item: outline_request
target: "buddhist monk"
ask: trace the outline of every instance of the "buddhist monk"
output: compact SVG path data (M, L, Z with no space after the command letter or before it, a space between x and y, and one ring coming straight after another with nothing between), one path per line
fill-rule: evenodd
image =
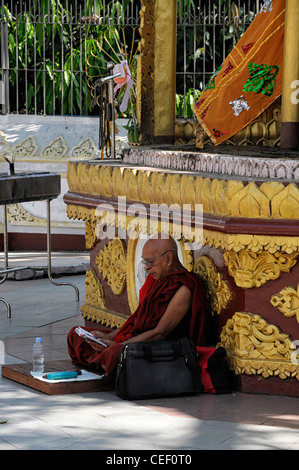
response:
M206 331L208 316L208 302L206 292L201 280L195 273L187 271L179 260L176 242L170 236L166 237L160 234L148 240L143 247L142 256L142 261L147 272L147 278L139 293L139 304L135 312L131 315L120 329L109 332L95 328L84 328L92 332L94 337L99 338L105 343L106 347L92 341L86 341L75 332L75 327L71 329L68 335L68 345L69 355L74 363L102 372L109 376L115 372L118 362L119 354L124 344L139 341L154 341L168 339L178 339L186 336L199 346L204 346L206 342Z

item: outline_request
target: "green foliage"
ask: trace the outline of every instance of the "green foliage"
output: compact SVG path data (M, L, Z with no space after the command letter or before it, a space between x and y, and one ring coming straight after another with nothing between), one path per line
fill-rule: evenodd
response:
M123 126L127 131L127 133L128 141L131 143L138 143L139 141L139 134L135 120L133 117L130 117L127 124Z
M199 90L191 88L192 89L189 89L185 95L181 94L176 94L176 116L194 117L193 107L198 100L201 94L201 90Z
M8 22L9 76L10 84L10 107L12 111L21 111L25 108L28 113L34 113L71 115L82 114L98 114L98 109L93 107L91 94L86 73L86 61L92 50L96 52L97 58L101 59L102 67L96 67L94 73L97 78L102 75L108 58L97 46L97 41L102 39L105 31L111 42L116 29L112 26L112 20L120 22L128 5L133 0L124 0L123 5L117 1L113 2L109 18L104 18L104 24L90 24L74 23L70 25L71 15L64 7L65 2L57 0L32 0L31 10L24 11L13 18L11 12L4 6L4 17ZM86 7L88 14L102 14L103 2L87 0ZM18 104L14 88L18 81ZM75 1L69 0L69 7L75 8ZM110 47L108 43L103 45L104 49Z
M10 96L10 110L19 112L25 109L29 113L35 113L71 115L82 114L98 114L98 107L93 107L90 85L104 72L109 52L115 58L110 45L117 51L117 42L123 39L116 37L114 23L120 24L124 22L127 8L134 0L113 1L109 0L86 0L86 14L103 16L103 7L106 6L108 12L102 19L102 24L83 24L78 17L77 24L71 21L71 10L75 14L76 0L30 0L31 10L21 11L15 18L4 4L2 14L8 25L8 33ZM186 39L186 48L177 47L177 70L185 73L185 83L180 73L177 79L176 111L178 116L193 116L192 108L209 78L221 64L226 54L231 50L243 33L245 28L243 23L240 19L244 13L242 3L229 0L220 0L212 3L216 19L221 13L226 17L225 23L217 23L203 27L203 12L197 10L197 0L178 0L178 17L185 18L189 10L194 13L195 25L188 26L188 21L183 21L184 26L178 24L177 33L177 42L179 46ZM251 22L254 15L251 11L246 21ZM84 6L84 0L77 0L79 5ZM248 0L248 4L253 5L256 0ZM103 41L104 33L109 41ZM18 94L14 91L18 83ZM89 69L86 65L90 57ZM194 82L194 71L197 78ZM69 11L65 8L67 3Z

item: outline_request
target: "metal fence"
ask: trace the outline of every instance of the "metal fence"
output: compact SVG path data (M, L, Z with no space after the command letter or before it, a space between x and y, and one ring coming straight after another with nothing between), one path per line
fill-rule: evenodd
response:
M92 81L103 72L108 61L127 54L135 54L138 48L132 48L131 43L138 44L139 13L141 6L140 0L23 0L1 0L0 19L1 23L0 94L2 113L20 113L54 115L90 115L98 113L98 108L94 105L92 97ZM262 0L177 0L178 15L177 22L177 114L184 116L193 115L192 108L194 101L210 78L236 43L261 7Z
M124 42L138 41L136 33L139 21L140 2L127 0L104 0L100 1L92 0L1 0L1 59L2 113L20 113L54 115L89 115L99 113L93 105L91 93L92 80L102 75L106 64L111 58L111 50L115 50L113 55L122 54Z
M192 108L195 101L211 77L220 66L259 11L264 0L178 0L177 35L177 77L176 81L177 99L177 114L184 116L193 116Z

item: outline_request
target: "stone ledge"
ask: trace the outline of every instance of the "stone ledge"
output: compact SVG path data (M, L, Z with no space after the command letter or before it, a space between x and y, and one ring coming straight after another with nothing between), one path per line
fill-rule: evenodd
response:
M134 165L142 168L142 166L181 171L189 171L208 174L221 177L230 176L244 179L249 178L259 179L263 181L270 179L277 179L281 181L298 181L299 177L299 164L297 152L284 152L279 149L275 150L262 147L250 147L250 149L231 148L227 146L226 148L217 148L207 151L199 151L186 145L182 148L178 147L158 148L133 148L124 150L123 163Z

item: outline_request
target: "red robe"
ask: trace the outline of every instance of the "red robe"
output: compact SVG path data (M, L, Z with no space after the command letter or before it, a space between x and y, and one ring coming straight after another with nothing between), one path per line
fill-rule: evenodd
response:
M184 271L172 273L167 275L158 281L156 281L149 275L140 291L139 305L136 310L127 320L112 340L116 343L100 352L94 351L90 345L82 338L77 335L74 331L75 327L71 330L68 336L68 347L70 356L73 361L82 365L100 370L102 364L105 370L106 375L110 375L116 368L123 342L144 332L155 328L163 315L171 299L176 292L182 285L186 285L189 289L192 295L191 318L189 326L189 338L198 346L205 346L206 329L209 309L207 297L205 289L200 279L195 273ZM93 331L96 328L85 328Z

